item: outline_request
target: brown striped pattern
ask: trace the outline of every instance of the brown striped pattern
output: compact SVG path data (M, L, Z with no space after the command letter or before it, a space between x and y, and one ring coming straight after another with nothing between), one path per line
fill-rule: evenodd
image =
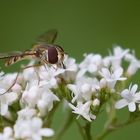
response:
M28 50L30 51L26 51L20 55L17 55L16 57L16 55L8 58L6 59L5 66L8 66L13 64L24 59L31 59L36 58L36 53L34 51Z

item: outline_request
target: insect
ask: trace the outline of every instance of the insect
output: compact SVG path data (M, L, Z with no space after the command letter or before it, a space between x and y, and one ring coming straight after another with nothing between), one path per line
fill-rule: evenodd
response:
M63 61L65 53L62 47L58 45L55 45L54 42L57 36L57 31L56 29L52 29L48 31L41 35L37 38L37 43L29 50L27 50L23 52L15 51L17 52L5 53L0 53L0 59L5 59L5 66L8 66L13 64L24 59L34 59L38 60L41 64L48 64L52 65L55 64L59 67L65 68L65 64L64 66Z
M54 65L54 64L58 67L64 68L65 70L65 66L63 62L65 53L62 47L58 45L55 45L54 42L58 34L56 29L51 29L46 32L38 37L37 40L36 44L32 46L32 48L23 52L18 51L9 53L0 53L0 59L4 59L5 61L5 66L8 66L13 64L19 61L26 59L37 60L39 63L39 65L46 65L44 64L50 65ZM6 92L0 94L1 95L2 95L9 91L15 84L17 80L19 73L18 73L12 85L8 88ZM30 66L33 67L35 66Z

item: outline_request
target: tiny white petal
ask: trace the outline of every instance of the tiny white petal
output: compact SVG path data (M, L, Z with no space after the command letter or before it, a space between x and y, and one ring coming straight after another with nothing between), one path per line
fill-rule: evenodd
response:
M8 105L6 104L1 104L0 110L0 114L3 116L7 114L8 110Z
M12 137L13 133L13 131L11 127L5 127L4 130L4 132L3 132L6 138L8 138Z
M128 104L128 107L130 112L134 112L136 110L136 106L134 102L132 102Z
M131 93L135 93L137 91L138 85L136 84L134 84L131 89L130 91Z
M97 119L96 118L96 116L90 113L90 118L93 120Z
M69 84L67 86L71 91L72 89L72 92L76 94L77 92L78 94L78 90L76 86L77 85Z
M13 92L11 92L7 94L7 98L6 96L8 102L10 103L16 100L18 96L17 97L17 93Z
M123 69L121 67L119 68L114 71L114 75L118 77L120 77L122 75L123 71Z
M54 131L52 129L46 128L42 128L40 131L40 135L48 137L50 137L54 135Z
M108 69L106 68L102 68L102 71L100 72L101 76L106 77L104 78L110 77L110 73Z
M115 105L115 108L120 109L128 105L128 104L127 100L123 99L122 99L118 101L117 101Z
M127 95L128 97L129 91L130 90L126 89L121 92L121 96L125 98Z
M127 79L126 77L119 77L118 79L119 81L123 81Z
M84 69L82 69L78 72L77 77L78 78L82 77L86 72L86 69L82 68Z
M74 110L76 110L76 108L73 104L69 103L68 105Z
M140 103L140 92L136 93L134 97L137 103Z

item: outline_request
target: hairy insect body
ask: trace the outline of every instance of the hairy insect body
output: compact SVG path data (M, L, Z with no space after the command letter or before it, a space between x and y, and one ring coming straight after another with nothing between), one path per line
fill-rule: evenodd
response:
M32 46L32 48L23 52L18 51L7 53L0 53L0 59L5 59L5 65L8 66L13 64L17 62L25 59L38 60L42 65L46 64L50 64L51 65L55 64L59 67L61 67L65 68L64 63L63 65L64 55L65 54L63 49L59 46L54 44L54 40L56 39L57 35L57 30L53 29L46 32L40 36L39 35L38 40L36 44Z
M58 45L42 44L44 45L40 44L42 45L38 45L32 46L34 47L30 50L28 50L14 56L15 55L6 58L6 60L5 65L8 66L13 64L19 61L26 59L31 59L35 60L35 59L39 61L43 64L56 64L57 66L61 66L64 64L60 64L63 62L64 57L64 53L63 49L59 46Z

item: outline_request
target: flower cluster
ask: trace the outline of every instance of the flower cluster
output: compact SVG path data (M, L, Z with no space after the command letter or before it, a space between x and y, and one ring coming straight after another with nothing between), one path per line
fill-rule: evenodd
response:
M125 88L125 84L128 79L135 74L140 67L140 61L135 57L134 53L127 49L123 49L117 45L109 55L104 57L99 54L84 54L84 60L79 64L77 64L75 59L70 57L66 56L64 62L66 69L59 68L55 68L55 66L42 65L42 66L33 67L29 66L34 64L34 62L30 62L27 67L20 73L16 73L4 74L4 72L0 72L0 110L1 120L6 122L4 126L0 126L2 131L0 134L0 140L12 140L16 139L27 140L40 140L44 137L52 137L54 133L53 129L50 129L51 125L48 120L52 117L51 113L56 109L60 102L66 101L64 105L71 110L76 116L76 118L82 118L86 121L92 122L97 118L100 111L104 104L110 100L114 100L111 105L116 109L120 109L128 105L129 112L135 112L139 110L140 106L140 92L137 92L138 84L133 84L135 85L130 84L129 89ZM14 84L8 91L7 89L14 83ZM124 69L124 65L126 66Z

